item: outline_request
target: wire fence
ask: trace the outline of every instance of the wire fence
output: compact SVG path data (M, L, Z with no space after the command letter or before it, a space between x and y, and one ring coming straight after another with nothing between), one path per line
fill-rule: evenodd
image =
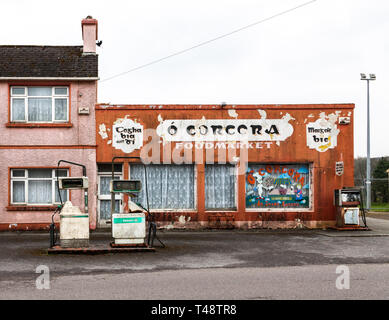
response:
M371 206L370 211L374 211L383 212L389 211L389 178L371 178ZM366 207L366 179L355 179L355 186L361 188L362 192L363 203L364 203Z

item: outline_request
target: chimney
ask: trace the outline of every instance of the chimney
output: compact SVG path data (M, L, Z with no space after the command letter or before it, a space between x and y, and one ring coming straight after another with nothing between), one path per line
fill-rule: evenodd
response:
M96 53L96 41L98 38L98 24L97 20L92 18L92 16L88 16L84 19L83 19L81 24L82 26L83 48L83 53L87 53L94 54Z

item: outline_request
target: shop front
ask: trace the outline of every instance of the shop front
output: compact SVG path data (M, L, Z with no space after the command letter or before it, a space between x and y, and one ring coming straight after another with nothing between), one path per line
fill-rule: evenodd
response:
M336 220L333 199L333 190L353 185L353 104L287 105L107 105L101 104L96 106L97 167L98 175L97 221L100 227L106 226L110 218L110 199L108 187L112 169L112 157L140 157L136 159L123 158L115 162L115 177L141 180L145 186L146 175L149 200L147 204L145 187L135 200L145 207L149 207L160 227L171 228L319 228L334 225ZM124 195L115 197L115 210L121 212L128 211L128 198Z

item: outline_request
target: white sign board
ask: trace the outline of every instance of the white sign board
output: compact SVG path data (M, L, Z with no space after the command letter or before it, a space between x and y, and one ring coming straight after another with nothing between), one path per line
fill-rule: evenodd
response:
M157 128L157 134L163 138L163 140L171 142L176 141L197 141L195 142L204 141L284 141L293 134L294 128L289 122L290 118L276 119L206 119L189 119L163 120Z
M126 118L124 119L120 119L115 122L112 128L112 146L117 149L121 150L126 153L130 153L137 149L140 149L143 145L143 126L140 124L130 119Z
M320 152L325 152L329 149L334 149L337 145L337 138L339 131L334 123L324 119L319 119L314 122L308 123L306 126L307 146L311 149L315 149Z

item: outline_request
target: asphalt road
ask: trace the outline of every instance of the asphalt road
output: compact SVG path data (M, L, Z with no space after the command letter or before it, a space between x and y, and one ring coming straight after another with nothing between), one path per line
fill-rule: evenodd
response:
M141 300L235 300L306 299L389 299L389 264L358 264L349 266L350 278L349 286L343 289L338 289L336 285L337 278L341 275L336 273L337 265L286 267L264 268L232 268L190 269L149 272L143 272L112 274L113 273L98 274L59 276L50 281L50 289L37 289L34 279L19 281L2 281L1 299L109 299L118 300L122 299Z
M316 230L274 231L220 231L184 232L172 231L159 233L161 240L166 244L166 248L159 248L154 252L89 255L46 255L49 239L47 233L0 233L0 299L197 299L373 299L389 299L389 221L369 218L369 224L375 226L372 232L344 233ZM336 268L341 265L347 265L350 271L350 289L339 290L336 286ZM40 265L48 268L50 289L37 289L35 280L42 275L35 272ZM110 233L92 233L91 246L110 242Z

